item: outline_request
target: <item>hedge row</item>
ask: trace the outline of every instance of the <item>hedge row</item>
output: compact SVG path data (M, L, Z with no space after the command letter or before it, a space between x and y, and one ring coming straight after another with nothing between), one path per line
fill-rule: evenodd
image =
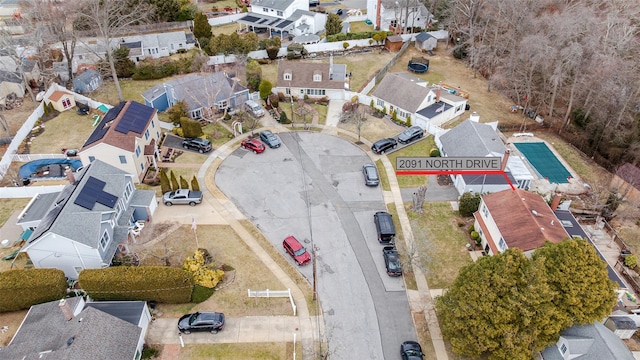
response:
M19 269L0 272L0 312L6 312L27 309L33 305L64 298L66 295L67 284L63 270L44 268L42 269Z
M341 33L336 34L327 36L327 42L333 42L349 40L353 40L373 38L374 35L380 33L380 31L372 31L368 32L359 32L355 33L351 32L345 34ZM388 37L394 34L391 32L387 32Z
M186 271L178 268L151 266L135 267L119 266L102 269L86 269L81 272L78 280L81 287L92 298L96 300L126 300L155 301L162 303L190 303L194 284L192 275Z

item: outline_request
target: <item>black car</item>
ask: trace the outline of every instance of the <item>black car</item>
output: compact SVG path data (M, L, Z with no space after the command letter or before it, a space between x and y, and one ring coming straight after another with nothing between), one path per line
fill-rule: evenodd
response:
M341 16L339 15L343 15L343 9L337 9L335 12L335 14Z
M383 154L389 150L390 149L395 149L397 146L397 142L395 139L391 138L387 138L379 140L372 145L371 149L374 153L379 154Z
M188 149L195 150L202 154L208 152L212 150L212 146L210 141L206 139L200 138L188 138L183 140L182 145L184 149Z
M377 169L375 165L370 163L363 165L362 170L365 181L365 185L370 186L375 186L379 185L379 178Z
M192 314L188 314L181 317L178 322L178 329L180 333L188 334L195 331L208 331L214 334L223 329L225 322L225 317L223 313L211 312L197 312Z
M385 246L383 249L383 254L386 270L388 275L393 277L402 275L402 269L398 253L394 246Z
M414 341L406 341L401 344L401 350L400 348L401 355L403 360L422 360L424 356L422 352L421 347L419 343Z
M424 134L424 132L422 128L418 126L412 126L404 131L398 135L398 142L405 144L409 143L415 140L422 138Z
M279 137L268 130L267 130L260 132L260 137L261 141L271 148L276 148L280 147L281 143Z

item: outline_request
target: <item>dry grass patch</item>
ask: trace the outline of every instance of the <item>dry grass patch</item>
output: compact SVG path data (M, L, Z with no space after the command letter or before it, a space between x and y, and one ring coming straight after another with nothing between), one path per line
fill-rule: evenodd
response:
M74 109L72 109L61 113L45 123L44 132L34 138L31 142L29 153L38 154L59 154L63 148L72 149L80 149L91 134L95 128L92 126L93 120L91 116L82 116L77 114Z
M411 313L412 314L418 337L418 341L421 345L424 354L426 359L435 359L437 358L434 346L432 341L431 336L424 312Z
M288 298L256 299L247 298L247 289L261 290L266 289L285 289L282 284L246 245L237 235L230 226L222 225L198 225L197 230L197 235L199 246L208 250L212 254L215 264L231 266L234 270L227 272L225 280L208 300L199 304L159 304L158 308L165 317L178 317L186 312L197 311L220 311L231 317L258 315L292 315L292 310ZM164 265L163 258L167 257L171 266L180 267L185 258L192 255L196 249L196 239L190 225L183 225L172 228L171 224L150 224L144 228L149 240L166 233L165 239L152 243L143 244L147 239L143 237L138 239L139 245L134 244L132 248L141 258L143 265Z
M29 310L23 310L12 312L0 313L0 326L7 326L9 329L5 332L0 332L0 347L7 346L17 331L28 311Z
M374 29L373 25L368 25L363 21L358 21L354 22L350 22L350 32L354 33L363 32L367 32L374 31Z
M271 359L276 360L293 360L293 343L238 343L236 344L201 344L187 345L180 350L180 358L195 360L201 359L226 360L252 360L256 359L267 360ZM296 348L298 354L302 354L302 345L297 341Z
M213 27L212 26L212 31L213 35L218 35L225 34L227 35L235 33L239 28L239 24L235 23L230 23ZM226 2L232 3L232 0L223 0L219 2L216 2L215 6L219 8L225 6L236 7L235 2L231 5L225 5L225 1Z
M268 64L261 65L262 73L262 78L263 80L267 80L275 87L277 83L278 66L278 62L277 61L273 61Z
M421 140L415 142L408 146L387 155L395 170L396 167L396 159L399 157L429 157L429 152L435 145L433 136L431 135ZM408 188L419 187L427 184L428 176L422 175L403 175L397 177L399 188Z
M141 94L156 85L161 84L172 79L173 78L162 78L164 79L143 80L119 79L120 86L125 100L133 100L145 104ZM95 100L108 104L115 105L120 102L114 82L111 80L105 80L100 88L86 96Z
M379 118L370 115L366 115L366 120L361 124L360 135L362 139L365 139L372 143L380 139L396 135L404 128ZM347 122L339 122L338 127L347 131L354 133L357 140L358 130L355 121L351 121Z

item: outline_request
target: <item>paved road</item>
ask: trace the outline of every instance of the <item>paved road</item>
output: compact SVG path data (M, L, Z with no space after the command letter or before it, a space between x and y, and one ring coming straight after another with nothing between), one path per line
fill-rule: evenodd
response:
M372 218L374 213L385 208L381 190L364 186L360 170L363 163L371 161L361 149L339 138L311 132L280 133L284 146L258 155L237 148L221 165L215 176L216 184L255 225L279 248L283 237L293 234L310 249L312 240L316 248L318 297L323 307L325 326L333 359L351 359L355 353L362 359L393 359L398 357L398 346L402 341L416 338L402 278L389 278L384 271L381 248L377 242ZM300 268L302 274L312 282L312 265Z

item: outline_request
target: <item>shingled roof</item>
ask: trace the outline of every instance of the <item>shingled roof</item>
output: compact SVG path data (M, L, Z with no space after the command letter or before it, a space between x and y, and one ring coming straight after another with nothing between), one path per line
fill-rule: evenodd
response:
M411 80L393 73L388 73L378 85L372 95L392 105L396 106L413 114L416 112L425 99L433 89L419 85Z

